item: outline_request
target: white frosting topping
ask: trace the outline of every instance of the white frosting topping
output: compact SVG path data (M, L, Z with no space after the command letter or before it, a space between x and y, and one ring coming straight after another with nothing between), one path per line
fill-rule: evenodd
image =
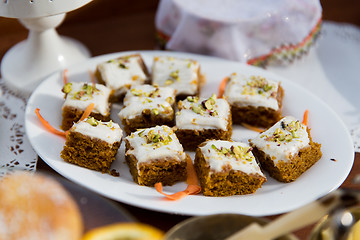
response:
M122 130L118 124L111 121L110 122L106 122L98 121L91 117L87 118L82 121L75 123L70 130L72 132L77 132L90 137L92 138L99 139L105 141L110 144L121 141L123 134Z
M142 114L143 110L148 109L155 115L160 114L169 117L173 115L174 111L172 105L175 101L175 89L168 87L153 87L155 86L144 84L146 85L141 85L133 86L127 93L124 99L124 107L118 114L121 119L131 119Z
M152 78L153 84L156 84L160 86L169 86L177 90L177 95L182 94L194 95L197 91L199 80L198 74L200 66L198 62L193 60L187 59L182 59L171 57L160 56L158 57L154 57L154 61L152 67Z
M172 98L173 102L175 101L175 94L176 90L170 87L157 87L152 85L146 84L142 84L144 85L137 85L132 87L127 93L124 98L124 105L134 100L134 99L138 99L142 97L157 98L163 99Z
M88 107L90 103L94 103L93 112L99 113L102 115L107 115L110 113L109 98L112 90L109 88L101 84L96 84L95 86L97 90L94 91L90 94L86 94L86 86L88 86L92 89L93 84L89 83L77 82L71 82L71 90L66 96L65 103L64 101L63 108L66 106L73 107L81 110L85 110Z
M276 110L280 109L277 100L277 93L279 85L279 82L274 81L258 76L253 76L247 77L240 74L234 73L230 75L230 80L227 85L224 92L224 98L226 98L230 104L240 107L245 107L249 106L260 107L260 106Z
M286 116L275 124L270 128L253 139L250 139L250 145L255 146L260 150L266 153L276 164L280 161L288 161L303 148L309 145L310 140L308 134L306 130L306 125L300 123L298 120L291 116Z
M140 56L131 56L127 57L122 57L117 59L113 59L103 63L101 63L97 66L102 78L108 87L116 91L124 92L129 89L131 85L136 84L143 84L146 80L147 77L142 68L140 64Z
M157 159L161 159L168 158L175 159L179 161L185 161L186 156L184 152L183 148L175 134L171 128L167 126L163 125L164 126L157 126L152 128L142 129L132 133L131 135L126 137L126 138L133 149L127 151L125 155L134 155L138 161L138 164L145 162L150 162ZM157 137L157 133L160 141L156 142L150 140Z
M178 129L190 129L194 130L211 129L219 129L227 131L228 129L228 123L230 115L230 106L228 102L224 99L216 99L211 112L201 107L203 101L208 100L204 98L200 98L197 102L191 102L187 99L178 102L178 107L180 111L176 113L176 125ZM201 112L196 110L200 108L202 108Z
M242 171L246 174L258 174L265 177L255 159L248 144L239 142L233 142L221 140L208 140L204 146L200 148L205 159L209 165L211 170L217 172L222 172L226 168L231 167L232 170ZM234 154L234 148L238 148L241 154Z

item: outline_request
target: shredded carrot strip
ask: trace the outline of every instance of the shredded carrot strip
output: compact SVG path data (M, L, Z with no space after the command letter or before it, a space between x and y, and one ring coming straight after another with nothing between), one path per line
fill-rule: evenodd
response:
M264 129L259 128L245 123L241 123L241 125L248 129L258 132L260 132L260 133L264 131Z
M36 108L35 111L35 113L39 119L42 124L51 132L57 135L64 136L65 138L68 133L68 131L63 132L56 129L49 124L48 121L45 120L40 113L40 109L38 108ZM81 121L88 117L90 114L94 106L94 103L91 103L85 110L79 121Z
M302 123L305 125L308 125L308 117L309 111L310 110L306 109L303 115L303 119Z
M67 72L68 74L68 69L64 69L63 74L63 79L64 85L66 85L68 81Z
M192 161L190 156L188 155L186 156L187 168L187 177L186 181L189 186L192 185L199 185L199 183L195 169Z
M93 110L94 106L94 103L90 103L86 109L85 110L79 121L81 121L85 119L90 115L92 110Z
M64 137L66 136L66 132L60 131L51 126L41 115L39 111L41 110L38 108L36 108L35 111L36 114L39 119L44 126L51 132L57 135L64 136Z
M222 97L225 90L225 88L228 82L229 78L227 77L226 77L223 79L222 80L219 86L219 90L218 97L220 98Z
M95 88L96 82L94 73L90 70L88 70L89 74L90 75L93 88Z
M172 200L179 200L189 195L193 195L198 193L201 191L201 187L198 184L198 179L191 159L188 155L186 159L187 163L187 183L188 185L186 189L182 191L172 194L167 194L163 192L163 187L161 182L155 184L155 188L160 194L164 195L167 199Z

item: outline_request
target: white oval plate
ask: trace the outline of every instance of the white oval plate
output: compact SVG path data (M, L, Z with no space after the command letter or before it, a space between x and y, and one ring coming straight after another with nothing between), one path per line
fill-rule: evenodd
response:
M277 214L293 210L322 196L339 187L346 178L350 171L354 160L354 151L352 141L347 129L340 119L325 103L302 87L297 85L290 81L258 68L222 59L185 53L153 51L136 51L142 55L148 67L151 67L153 55L164 55L194 59L200 62L202 71L206 76L207 80L200 95L209 96L213 93L217 93L220 80L235 71L248 75L260 75L281 81L283 87L285 91L283 115L291 115L301 119L305 110L309 108L309 125L311 129L313 140L322 144L323 157L310 169L294 182L285 184L268 177L268 181L256 193L249 195L225 197L206 197L201 194L189 196L179 201L167 201L152 187L139 186L133 182L124 159L124 144L122 144L112 168L120 172L120 177L114 177L108 174L104 174L64 162L60 157L60 153L65 143L65 139L50 133L44 128L35 115L34 110L39 107L42 115L53 127L61 126L63 97L62 89L63 81L60 73L52 75L39 86L33 93L28 102L26 110L26 131L32 145L41 158L56 171L71 180L112 199L142 208L164 212L188 215L204 215L220 213L236 213L257 216L263 216ZM88 70L94 71L97 63L135 52L122 52L95 57L81 64L69 68L69 81L90 81ZM234 125L233 134L233 141L246 141L258 133ZM173 186L165 187L163 191L171 193L186 189L185 183L178 183ZM117 114L121 106L114 106L112 113L113 120L119 122ZM194 153L190 153L193 158Z

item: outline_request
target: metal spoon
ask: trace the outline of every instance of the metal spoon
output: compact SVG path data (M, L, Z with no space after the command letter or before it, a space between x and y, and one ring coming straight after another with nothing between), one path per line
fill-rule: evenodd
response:
M351 231L352 227L356 224L356 222L360 220L360 206L353 207L344 209L340 209L336 211L332 214L326 216L316 225L311 234L309 240L347 240Z
M324 216L324 215L331 214L340 209L344 209L350 206L360 203L360 194L354 191L345 189L338 189L330 194L294 211L283 215L264 226L261 226L255 223L251 224L245 228L225 239L228 240L244 240L248 239L257 240L270 240L296 230L300 228L316 222ZM339 229L336 240L341 240L340 235L345 237L347 229L344 229L346 225L343 225L343 230ZM338 212L339 216L343 217L347 214Z

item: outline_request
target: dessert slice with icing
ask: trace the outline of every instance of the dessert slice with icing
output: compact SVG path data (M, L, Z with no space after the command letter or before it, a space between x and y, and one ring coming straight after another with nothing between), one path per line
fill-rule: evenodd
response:
M295 180L317 162L322 157L321 148L321 144L312 141L310 130L307 126L303 124L298 120L291 116L286 116L279 121L267 130L253 139L248 140L253 148L253 152L258 161L261 163L261 167L271 175L274 178L282 182L290 182Z

